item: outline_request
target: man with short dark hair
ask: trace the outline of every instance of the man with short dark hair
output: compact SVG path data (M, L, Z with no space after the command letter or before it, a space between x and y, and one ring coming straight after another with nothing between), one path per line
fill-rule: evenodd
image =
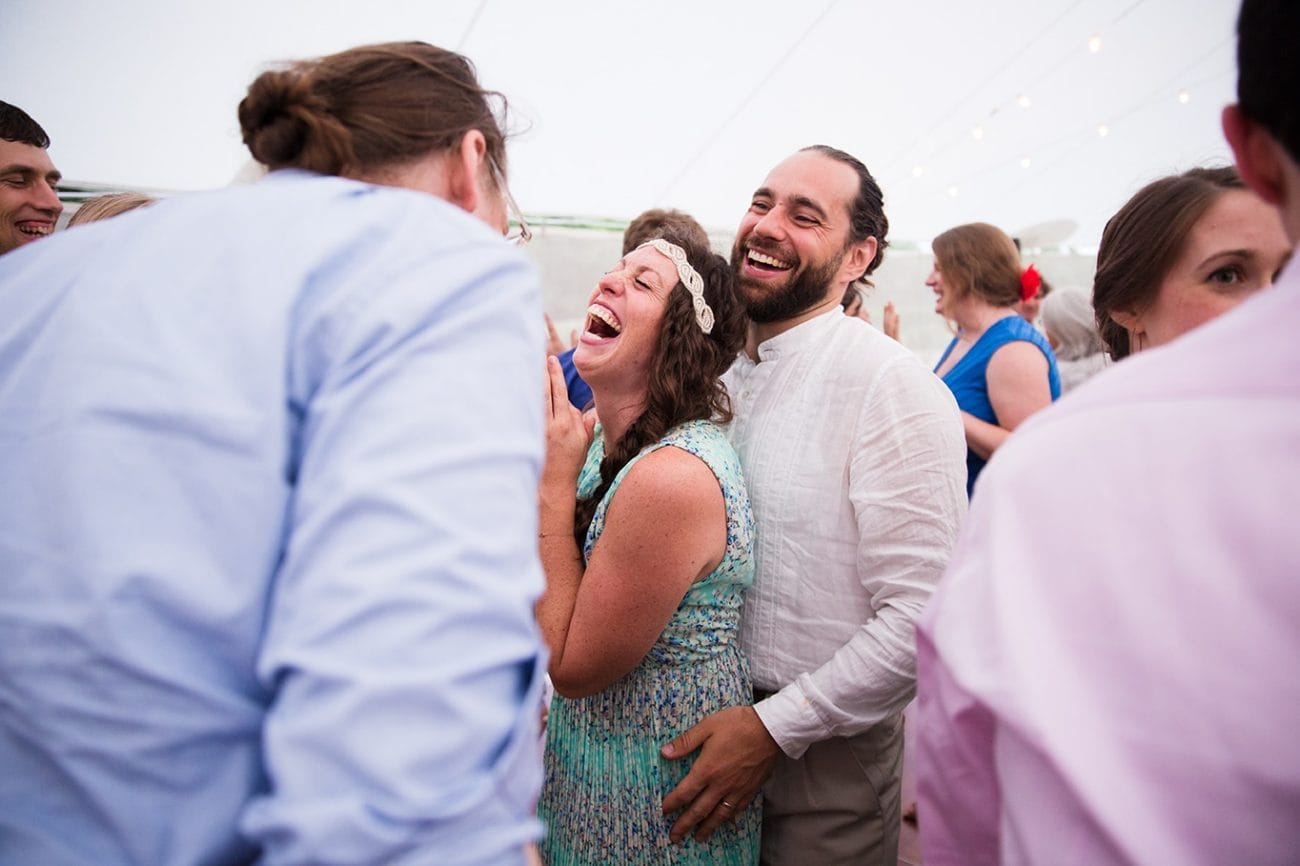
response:
M61 176L51 161L47 151L50 141L46 131L23 110L0 100L0 256L52 233L63 206L57 195L57 186Z
M818 145L798 152L775 167L753 196L731 253L739 291L753 324L745 351L725 377L736 415L728 430L742 463L755 515L756 575L742 614L742 645L751 665L757 703L712 714L668 745L664 755L674 759L700 750L691 772L665 801L666 812L682 810L672 832L706 834L744 810L762 788L763 806L762 863L780 865L845 863L895 865L900 821L901 713L914 691L913 625L945 564L965 506L965 444L958 410L949 390L906 349L857 318L843 316L840 303L847 288L880 265L888 227L880 190L862 162L839 150Z
M1272 287L1168 345L1124 361L1019 429L984 473L950 568L918 628L920 829L926 866L1017 863L1294 865L1300 850L1300 679L1292 668L1300 654L1300 536L1296 531L1296 492L1300 487L1300 269L1293 259ZM1291 243L1300 241L1300 9L1295 0L1245 0L1239 20L1239 104L1224 109L1223 125L1241 176L1263 200L1279 206Z

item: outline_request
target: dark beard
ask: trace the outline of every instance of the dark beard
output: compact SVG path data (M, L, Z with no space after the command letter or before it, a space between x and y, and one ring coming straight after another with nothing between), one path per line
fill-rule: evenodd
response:
M742 276L741 265L745 256L745 251L739 242L733 248L731 262L736 279L737 292L751 320L763 325L793 318L826 301L827 290L843 262L845 251L818 266L811 266L795 272L783 288L765 291L759 284Z

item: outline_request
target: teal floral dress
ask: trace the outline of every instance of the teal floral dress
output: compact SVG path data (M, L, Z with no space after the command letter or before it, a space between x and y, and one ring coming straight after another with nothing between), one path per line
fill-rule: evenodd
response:
M623 468L596 510L582 553L588 559L603 529L606 509L630 467L646 454L670 445L697 456L713 470L724 496L727 519L727 547L719 567L691 587L651 650L635 669L599 693L579 700L555 696L549 713L544 785L538 811L548 830L540 851L547 866L594 866L598 864L757 864L761 815L759 798L732 822L725 823L703 844L688 836L680 843L669 842L669 832L676 815L662 815L662 800L688 772L694 757L669 762L660 756L660 748L713 711L753 703L749 671L738 645L738 621L743 593L753 579L753 519L737 456L721 430L711 422L697 421L681 425L645 449ZM603 443L598 429L577 483L580 498L598 487Z

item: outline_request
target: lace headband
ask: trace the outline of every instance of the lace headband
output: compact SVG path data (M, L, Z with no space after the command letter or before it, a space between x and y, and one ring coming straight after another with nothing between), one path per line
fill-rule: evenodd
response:
M672 261L676 268L680 280L692 297L697 324L705 334L711 333L714 323L714 313L704 300L702 278L689 262L683 249L675 244L657 237L643 243L637 248L652 247Z

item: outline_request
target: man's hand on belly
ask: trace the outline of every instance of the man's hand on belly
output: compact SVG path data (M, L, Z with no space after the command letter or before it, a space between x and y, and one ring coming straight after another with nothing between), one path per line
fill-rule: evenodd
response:
M705 841L717 827L743 813L773 771L780 749L751 706L729 708L710 715L663 747L661 752L666 759L679 759L699 750L699 756L687 775L664 800L663 808L665 815L682 810L670 833L671 841L678 842L693 830L697 841Z

